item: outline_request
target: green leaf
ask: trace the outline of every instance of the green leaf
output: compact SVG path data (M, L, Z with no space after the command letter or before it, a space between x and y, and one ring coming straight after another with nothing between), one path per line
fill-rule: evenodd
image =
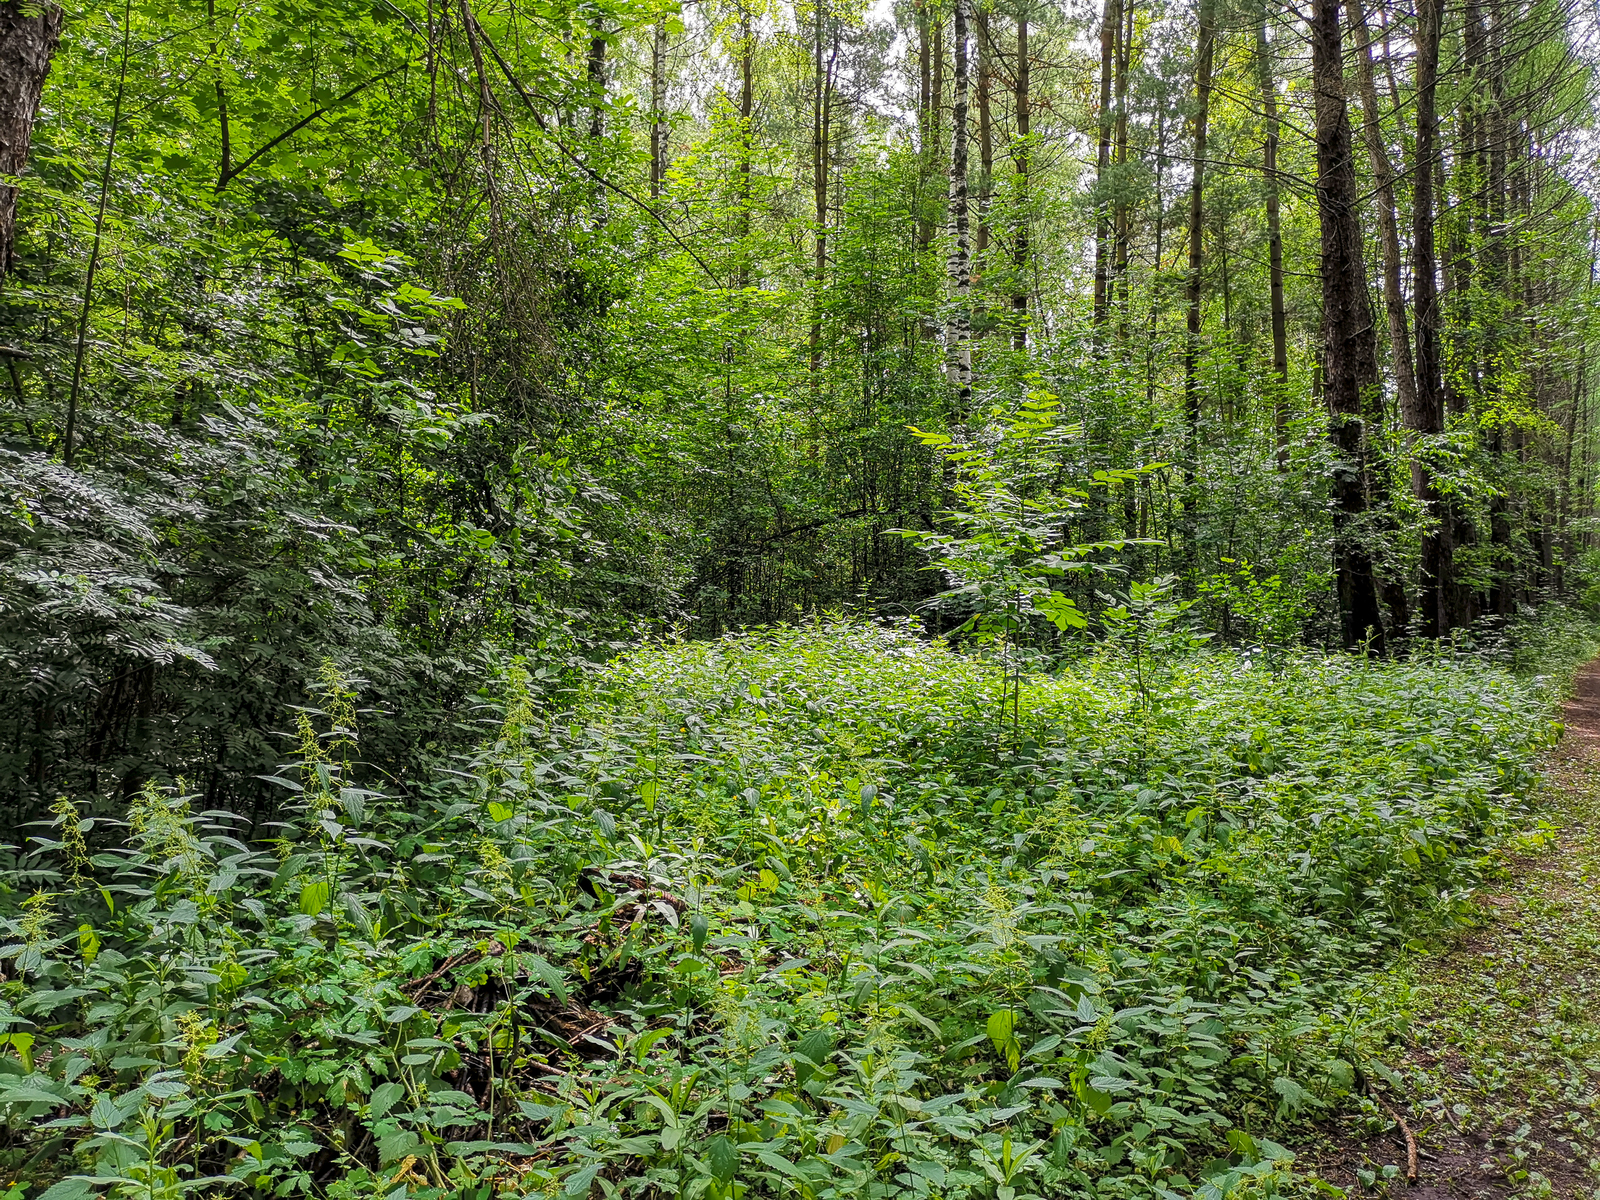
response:
M575 1197L587 1195L596 1176L605 1164L598 1162L584 1167L577 1171L566 1180L563 1190L564 1196Z
M299 901L299 910L304 916L314 917L320 914L327 906L329 899L329 883L325 880L319 880L302 886Z
M95 1127L101 1129L114 1129L126 1119L122 1109L109 1094L103 1094L97 1098L90 1111L90 1120Z
M832 1030L825 1028L818 1028L805 1036L798 1044L792 1060L797 1081L802 1084L806 1083L821 1066L825 1065L833 1050L834 1040Z
M991 1014L986 1023L986 1033L998 1052L1003 1052L1012 1037L1016 1022L1015 1012L1009 1009L1001 1009Z
M71 1102L64 1097L45 1091L38 1087L25 1084L9 1086L0 1092L0 1103L47 1103L59 1106Z
M547 960L536 954L525 954L520 956L521 960L563 1006L569 1001L569 992L562 972Z
M736 1172L738 1163L738 1151L731 1139L725 1135L716 1135L707 1145L705 1157L716 1179L725 1183L732 1180Z
M369 1100L369 1113L372 1119L382 1119L406 1093L404 1085L398 1082L390 1081L381 1084L375 1088Z
M381 1135L378 1140L378 1152L381 1165L388 1166L399 1161L416 1148L419 1143L417 1134L409 1130L394 1130Z
M1309 1102L1314 1100L1313 1095L1290 1077L1281 1076L1274 1079L1273 1088L1282 1099L1281 1107L1285 1114L1290 1115L1297 1113Z

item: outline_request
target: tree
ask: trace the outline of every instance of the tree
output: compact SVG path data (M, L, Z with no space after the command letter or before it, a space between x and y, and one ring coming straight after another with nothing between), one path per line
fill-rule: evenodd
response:
M10 180L24 174L43 89L62 30L63 9L49 0L8 0L0 5L0 172ZM12 183L0 184L0 280L15 269L17 260L14 229L19 188Z
M1214 0L1200 0L1194 72L1194 99L1191 120L1192 153L1188 211L1188 262L1185 289L1186 328L1183 355L1183 413L1188 442L1185 455L1185 506L1191 552L1195 533L1197 498L1194 485L1199 448L1199 427L1201 407L1199 364L1201 347L1204 252L1204 207L1207 143L1215 44Z
M1092 319L1097 329L1105 324L1109 315L1110 276L1112 257L1110 210L1106 198L1115 124L1113 101L1114 74L1116 70L1118 33L1121 25L1121 0L1105 0L1100 21L1100 69L1096 173L1094 293Z
M1274 383L1272 397L1273 431L1280 470L1287 466L1288 376L1288 356L1278 159L1279 123L1277 87L1267 33L1266 7L1263 2L1257 10L1255 60L1264 120L1263 162L1264 210L1268 245L1269 305Z
M1412 196L1411 269L1416 347L1416 383L1410 406L1402 408L1402 419L1409 430L1426 439L1443 431L1444 403L1438 325L1440 318L1434 245L1434 179L1437 168L1437 120L1435 108L1438 56L1443 13L1442 0L1422 0L1418 7L1415 71L1416 100L1415 173ZM1421 632L1426 637L1439 637L1457 623L1451 600L1449 552L1454 514L1442 508L1426 457L1414 453L1410 472L1414 499L1422 506L1429 524L1423 533L1419 581Z
M1369 433L1377 419L1378 370L1364 264L1351 131L1343 73L1343 45L1337 0L1315 0L1310 20L1317 156L1317 194L1321 250L1323 377L1338 459L1334 466L1336 556L1342 640L1347 649L1367 644L1381 651L1385 640L1366 522L1370 486Z
M947 372L955 394L955 420L963 420L970 407L972 394L971 307L971 265L968 162L969 46L969 0L954 0L953 43L952 154L950 173L950 238L949 269L952 312L946 327Z
M1348 23L1358 43L1356 56L1357 76L1363 107L1363 132L1371 163L1375 191L1373 199L1379 225L1383 267L1383 294L1389 335L1390 357L1394 372L1399 405L1402 410L1417 406L1417 389L1401 277L1401 251L1399 242L1393 172L1384 140L1373 72L1370 32L1361 0L1347 0Z
M1016 19L1016 50L1014 100L1015 137L1013 159L1017 194L1014 204L1017 215L1013 237L1013 264L1015 279L1012 300L1013 348L1020 351L1027 347L1029 296L1027 281L1030 265L1030 232L1029 213L1031 192L1029 143L1031 114L1028 0L1022 0Z

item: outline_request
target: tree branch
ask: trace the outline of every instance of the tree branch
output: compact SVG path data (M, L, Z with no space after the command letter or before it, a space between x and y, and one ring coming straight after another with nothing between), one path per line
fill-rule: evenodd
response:
M215 191L219 192L257 161L314 121L368 88L396 74L410 66L413 60L408 59L397 66L357 85L311 113L268 141L237 165L229 168L225 160Z
M464 7L464 11L470 19L476 35L488 49L491 56L530 114L540 130L548 136L560 153L591 179L644 211L682 250L690 256L710 280L719 287L725 286L694 249L679 236L659 213L648 204L590 167L552 131L534 104L533 99L514 74L473 13Z

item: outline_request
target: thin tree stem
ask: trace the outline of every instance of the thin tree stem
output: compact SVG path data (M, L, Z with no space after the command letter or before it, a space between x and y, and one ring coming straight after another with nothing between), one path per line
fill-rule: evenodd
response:
M87 268L77 330L73 374L69 394L63 444L63 464L70 469L74 462L77 415L86 356L88 326L91 312L93 290L101 253L103 231L114 152L120 124L131 38L131 0L125 0L122 52L112 118L100 184L100 190L90 260Z

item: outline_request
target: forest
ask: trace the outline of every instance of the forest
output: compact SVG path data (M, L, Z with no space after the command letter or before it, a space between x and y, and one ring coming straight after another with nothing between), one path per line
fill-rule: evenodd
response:
M210 1196L883 1200L1238 1200L1345 1195L1306 1148L1336 1129L1404 1130L1406 1002L1393 970L1485 919L1479 893L1554 839L1539 798L1573 673L1600 648L1597 374L1600 14L1570 0L119 0L0 0L0 1126L2 1200ZM1355 1188L1384 1194L1399 1168L1375 1161Z

